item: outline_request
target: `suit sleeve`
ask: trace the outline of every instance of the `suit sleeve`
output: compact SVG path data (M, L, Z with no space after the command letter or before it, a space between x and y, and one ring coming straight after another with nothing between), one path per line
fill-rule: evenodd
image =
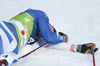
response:
M64 38L64 37L57 34L55 33L57 32L52 33L49 26L49 20L45 13L41 11L38 11L37 16L38 14L38 25L39 31L43 38L45 40L49 43L56 44L62 42L63 42Z

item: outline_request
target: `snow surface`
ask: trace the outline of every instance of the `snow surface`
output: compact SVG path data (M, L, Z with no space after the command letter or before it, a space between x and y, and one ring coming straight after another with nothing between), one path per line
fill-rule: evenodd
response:
M18 14L21 12L22 12L28 8L31 8L45 11L49 17L50 21L51 24L59 31L61 31L67 34L69 38L69 43L78 44L86 43L90 42L94 42L99 49L100 47L100 0L0 0L0 20L8 21L9 19ZM51 49L43 48L42 46L42 48L33 53L26 57L21 59L16 63L12 64L12 66L93 66L92 55L87 54L75 53L67 51L63 51ZM33 49L37 47L38 47L37 43L31 46L27 46L25 47L20 51L19 52L19 57L23 54L27 53L28 51ZM100 50L96 53L95 54L96 66L100 66Z

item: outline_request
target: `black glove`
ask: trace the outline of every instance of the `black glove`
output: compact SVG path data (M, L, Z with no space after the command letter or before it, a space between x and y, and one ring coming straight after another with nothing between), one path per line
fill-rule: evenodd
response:
M29 45L31 45L35 43L35 41L33 37L31 36L28 42L26 43Z
M0 66L8 66L7 62L4 58L3 60L0 60Z
M65 36L65 42L68 42L68 36L65 34L61 32L58 32L59 35L64 36Z
M88 44L78 45L77 46L77 52L83 53L86 54L92 54L92 51L96 52L98 49L98 47L97 49L94 43L86 43Z

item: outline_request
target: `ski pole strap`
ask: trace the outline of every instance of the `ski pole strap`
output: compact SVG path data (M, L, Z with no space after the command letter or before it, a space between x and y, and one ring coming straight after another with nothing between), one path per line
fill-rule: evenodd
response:
M22 56L17 59L19 59L23 58L32 53L33 52L34 52L38 49L46 45L48 43L46 43L42 45L33 50Z

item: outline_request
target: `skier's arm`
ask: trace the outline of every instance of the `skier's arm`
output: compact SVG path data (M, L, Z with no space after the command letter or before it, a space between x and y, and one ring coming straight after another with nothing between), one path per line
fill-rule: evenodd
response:
M39 17L38 15L39 20L38 18L38 24L39 30L41 34L42 37L49 43L56 44L64 41L64 37L57 34L55 33L57 32L52 33L49 26L49 20L47 16L46 16L44 12L40 11L38 13Z

